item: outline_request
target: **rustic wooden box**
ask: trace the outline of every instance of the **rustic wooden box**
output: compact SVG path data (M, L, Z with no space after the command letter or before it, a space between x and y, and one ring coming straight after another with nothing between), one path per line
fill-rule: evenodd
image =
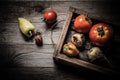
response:
M59 39L54 53L53 57L55 61L60 62L65 64L69 64L69 65L73 66L77 67L75 66L82 68L95 71L102 73L108 74L117 73L116 71L109 66L108 65L104 65L107 63L101 65L92 63L88 61L87 60L85 56L83 55L82 56L84 57L82 58L73 58L66 56L63 52L62 54L62 49L64 44L69 41L71 36L74 32L71 27L73 27L73 21L71 20L75 19L76 16L80 14L85 14L89 16L92 20L94 24L97 22L103 22L108 24L110 24L106 22L101 20L95 19L95 15L91 15L86 12L82 10L71 7L70 6L67 16L67 18L64 25L63 24L63 28ZM86 54L85 51L80 54L85 54ZM110 25L112 25L111 23Z

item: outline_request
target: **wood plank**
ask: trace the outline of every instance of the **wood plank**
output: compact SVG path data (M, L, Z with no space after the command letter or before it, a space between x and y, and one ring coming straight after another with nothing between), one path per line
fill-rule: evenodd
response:
M14 0L17 1L33 1L31 2L40 1L69 1L73 2L84 1L97 1L95 0ZM98 2L101 1L106 1L104 0L97 0ZM12 0L6 0L9 1L14 1ZM5 1L3 0L2 0L0 1ZM110 1L111 0L109 0L109 1Z
M120 73L118 72L117 72L108 68L100 66L93 64L90 63L83 60L80 60L79 58L79 60L75 58L70 58L62 54L59 54L59 57L58 55L56 59L59 63L60 62L64 64L66 64L76 67L86 69L90 69L95 71L100 72L107 75L117 75Z
M8 3L6 2L5 4L5 2L1 4L0 9L1 10L0 17L1 15L0 20L2 22L16 22L16 19L19 17L25 17L29 19L30 18L32 22L41 22L40 18L44 17L43 16L44 11L48 9L50 9L50 4L52 3L48 2L43 2L45 1L41 2L32 2L34 3L30 2L12 2ZM58 17L58 18L62 17L60 15L63 15L63 13L57 13L59 16ZM37 17L37 21L36 19Z
M21 2L17 1L19 2L12 2L8 3L4 2L0 4L1 5L0 10L1 11L0 16L0 21L3 22L10 22L15 21L13 20L20 16L29 17L41 16L43 11L51 7L59 14L63 14L67 13L67 11L71 5L72 6L80 9L82 9L94 15L96 15L100 18L104 18L106 20L115 24L120 25L119 23L119 19L120 15L119 17L120 11L116 8L120 7L117 5L116 6L117 2L105 1L99 1L101 2L93 1L80 1L76 2L72 1L74 2L64 1L56 1L51 3L50 1L46 2L39 1L35 2L36 1ZM43 6L44 4L44 9L41 11L39 11L39 6ZM111 5L114 5L114 7L111 7ZM35 10L37 9L38 11ZM59 7L60 6L62 7Z
M54 67L53 59L53 55L54 49L53 45L43 45L42 47L38 47L35 45L29 45L31 44L24 45L20 44L22 45L6 44L0 44L0 62L1 62L0 66L7 67L7 66L11 66L26 67Z
M14 12L13 15L9 14L11 15L5 15L7 18L6 19L2 18L5 17L1 15L2 17L0 17L0 22L3 23L17 23L19 21L17 20L20 16L21 17L28 19L30 22L35 23L45 23L43 20L43 13L39 13L35 15L34 14L33 12L33 14L34 16L32 16L28 15L28 14L24 16L24 15L19 16L18 14L18 13L15 14ZM57 15L57 20L60 21L65 19L66 17L66 13L57 13L58 17ZM14 15L18 15L18 16L13 16ZM9 16L10 16L11 17L9 17ZM7 17L7 16L8 16L8 17Z
M70 80L104 80L102 79L111 80L115 80L117 78L119 80L119 77L109 76L105 76L92 73L94 72L88 73L81 70L75 69L71 67L67 66L63 67L62 65L58 65L60 66L56 66L56 68L48 68L50 67L44 68L38 67L34 68L30 67L29 69L29 67L25 68L3 68L2 72L1 77L3 77L3 79L10 80L33 80L37 79L35 80L50 80L48 79L53 80L67 80L65 79ZM8 76L6 77L3 76Z
M24 44L35 44L33 42L25 41L19 30L19 28L18 23L1 23L0 25L2 26L0 30L0 43L5 43L3 42L7 43L11 43ZM33 23L37 31L40 31L42 35L44 42L43 40L44 44L52 44L51 40L51 36L49 35L51 35L51 31L49 29L45 24L46 23ZM58 23L58 24L55 29L51 30L53 31L53 33L52 37L55 43L57 43L57 41L59 37L60 31L61 33L62 26L61 26L64 22L65 21Z

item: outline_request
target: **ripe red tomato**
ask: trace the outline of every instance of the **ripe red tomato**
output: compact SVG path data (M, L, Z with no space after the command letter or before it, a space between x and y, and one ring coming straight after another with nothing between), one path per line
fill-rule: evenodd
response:
M89 35L90 40L96 45L99 46L104 46L108 43L110 39L113 34L113 30L110 25L103 23L98 23L94 25L93 26L90 30Z
M55 11L53 10L47 10L46 12L45 10L44 16L44 20L48 23L54 23L56 21L57 17L57 15Z
M87 15L81 14L79 16L75 18L74 25L75 30L78 32L87 33L90 29L92 25L92 23L91 19L86 16Z

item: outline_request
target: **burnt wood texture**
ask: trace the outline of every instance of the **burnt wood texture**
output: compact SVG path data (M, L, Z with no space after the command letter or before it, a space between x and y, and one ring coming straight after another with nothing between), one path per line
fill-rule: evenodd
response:
M13 0L9 0L7 1L0 1L0 74L1 72L0 78L4 80L56 80L86 80L93 79L91 80L111 79L115 79L120 77L118 76L110 76L101 74L97 74L91 71L85 69L85 70L77 66L75 67L77 68L70 66L74 64L66 65L67 62L63 60L64 65L54 62L53 57L54 55L54 57L57 55L53 54L55 49L55 48L59 41L58 41L61 36L60 34L66 22L67 22L69 26L69 22L68 13L71 17L73 13L69 13L68 11L70 6L83 10L90 14L90 16L94 17L94 18L102 20L112 24L112 25L116 25L114 26L115 36L115 41L112 49L111 49L113 53L111 54L106 54L111 56L107 57L113 60L114 64L115 65L117 65L117 69L119 72L120 56L120 49L119 51L120 45L120 34L119 30L120 24L120 10L118 10L118 6L117 4L118 2L109 1L105 0L81 0L71 1L73 0L60 1L54 0L50 1L46 0L47 1L31 0L19 0L11 1ZM22 34L21 34L19 29L18 26L18 17L24 17L29 20L35 25L36 29L36 30L40 31L43 37L43 46L38 47L34 42L34 40L26 40ZM43 14L45 10L50 9L50 8L55 10L56 11L58 16L57 19L58 23L52 31L52 34L50 28L43 22L42 21ZM63 58L65 57L64 55L60 55L62 59ZM67 32L67 27L63 30ZM65 35L62 36L63 40L65 36ZM60 45L58 46L62 46L63 45L59 43ZM68 21L65 21L67 17ZM52 41L51 38L51 33L52 35ZM61 41L62 42L65 40Z

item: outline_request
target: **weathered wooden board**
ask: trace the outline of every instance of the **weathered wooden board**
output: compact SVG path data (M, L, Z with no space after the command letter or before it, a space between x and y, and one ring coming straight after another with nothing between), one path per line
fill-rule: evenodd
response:
M39 17L44 11L45 10L51 8L55 10L58 14L66 14L66 13L69 8L69 6L71 6L87 11L89 13L93 13L91 14L96 15L96 18L102 18L110 22L114 23L118 25L120 25L119 22L119 16L120 12L116 9L118 8L117 2L107 1L102 0L104 1L99 0L101 1L96 0L98 1L81 0L83 1L71 1L73 2L69 1L57 1L53 2L47 1L43 2L45 1L19 1L13 2L15 1L5 2L1 2L0 5L0 12L1 10L0 17L0 21L3 22L11 22L15 21L16 18L21 16L22 17L28 17L28 18L32 17L31 20L32 20L32 18L34 19L34 17ZM114 5L114 7L111 7L111 5ZM37 23L39 21L38 19ZM106 17L103 17L104 16Z
M76 70L71 67L66 67L65 69L65 65L55 65L52 58L53 58L53 54L54 50L53 45L51 42L49 31L45 28L44 29L45 24L41 22L40 18L42 18L42 15L45 10L51 8L55 10L57 12L58 16L58 21L64 19L66 19L67 13L66 15L68 8L69 10L69 6L71 6L82 9L88 12L93 14L98 18L104 19L108 21L112 22L118 25L120 25L119 18L120 20L120 14L117 3L120 3L118 2L112 2L109 0L111 2L108 2L105 0L64 0L60 1L56 0L1 0L0 3L0 68L1 66L0 70L1 76L0 74L1 79L10 80L90 80L88 79L95 80L102 80L107 79L105 80L109 80L112 78L106 79L105 77L101 77L99 74L99 78L96 74L89 73L85 73L85 74L80 70L82 69ZM35 42L28 42L23 39L21 34L19 32L17 20L18 17L24 17L31 21L42 33L44 40L44 44L42 47L38 47L33 43ZM56 29L53 30L53 38L56 45L56 43L60 34L64 21L57 25ZM112 57L113 57L120 61L119 58L119 47L115 46L117 49ZM18 56L15 60L11 57L12 55ZM120 40L119 35L116 36L116 37L119 43ZM44 30L48 31L49 32L44 33ZM14 63L15 61L16 61L15 66ZM119 65L120 63L115 63ZM20 68L18 68L14 67L16 66ZM113 78L113 80L117 79ZM14 61L10 61L11 60L12 60Z
M19 45L15 44L0 44L0 67L6 67L8 66L12 67L16 66L21 67L54 67L53 59L52 58L54 50L54 49L53 45L43 45L42 47L38 47L34 44L17 44Z
M88 79L97 80L95 79L99 80L106 79L108 78L104 78L102 77L98 78L97 75L91 76L91 74L87 74L87 72L85 75L85 73L81 71L82 72L75 72L77 71L72 69L71 71L69 68L65 67L64 68L62 67L58 67L54 68L48 67L44 68L46 67L33 67L35 68L31 67L25 67L23 68L4 68L4 72L3 70L1 76L2 79L11 80L17 80L15 79L20 80L29 80L27 79L32 80L36 80L34 79L39 80L50 80L48 79L53 80L66 80L64 79L70 80L74 80L72 79L77 80L90 80ZM8 77L3 77L6 76ZM110 80L109 77L108 79Z
M0 25L5 27L1 27L0 32L0 43L12 43L16 44L14 43L19 44L34 44L34 42L28 41L26 41L23 37L23 36L20 31L19 28L18 23L0 23L2 24ZM64 21L59 23L58 23L56 27L52 30L53 35L51 36L51 30L47 27L45 23L34 23L32 24L36 27L36 31L42 32L41 33L43 37L44 43L45 44L52 44L51 38L52 37L54 42L57 43L58 37L59 39L59 35L61 31L61 28L62 30L61 23L62 25Z

